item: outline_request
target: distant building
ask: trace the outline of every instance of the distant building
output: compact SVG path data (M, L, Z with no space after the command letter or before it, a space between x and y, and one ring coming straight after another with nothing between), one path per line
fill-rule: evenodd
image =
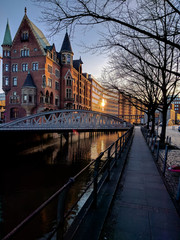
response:
M134 108L131 104L124 100L120 101L123 97L118 94L106 90L89 74L83 73L82 68L83 63L81 59L73 60L74 55L68 34L66 33L62 44L60 52L57 52L54 44L50 45L42 32L28 19L25 8L25 13L21 23L13 40L12 41L9 23L7 22L4 38L2 45L3 51L3 80L2 85L6 98L6 104L5 121L7 122L11 120L32 114L50 110L63 109L79 109L92 110L112 114L120 117L127 121L139 123L142 113Z
M0 93L0 123L4 122L4 118L5 106L5 94L4 93Z

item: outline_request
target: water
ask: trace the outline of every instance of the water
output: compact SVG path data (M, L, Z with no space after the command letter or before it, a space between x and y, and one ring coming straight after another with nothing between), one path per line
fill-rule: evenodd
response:
M2 183L0 199L0 218L3 222L2 227L3 235L6 235L10 231L41 204L51 196L55 192L68 181L68 179L78 173L83 168L93 159L94 159L122 134L122 132L111 134L100 134L97 136L89 136L89 133L83 133L73 136L73 141L70 140L69 144L61 142L59 138L49 142L43 146L41 145L38 147L26 150L23 154L19 154L12 156L8 163L8 166L3 167L1 184ZM34 219L32 223L28 225L17 239L32 239L43 239L42 234L46 235L46 234L55 223L57 215L57 199L45 209ZM85 188L86 184L89 180L85 174L84 178L77 182L70 194L68 198L68 205L71 205L79 195L82 188Z

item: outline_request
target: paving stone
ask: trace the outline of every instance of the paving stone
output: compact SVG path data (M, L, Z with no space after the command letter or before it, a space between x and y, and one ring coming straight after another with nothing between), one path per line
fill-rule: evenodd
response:
M131 149L128 158L125 170L120 184L121 188L118 188L110 211L101 235L101 240L105 239L110 240L133 240L137 239L150 240L180 240L180 219L172 201L160 176L148 147L142 135L139 127L135 127L135 134Z

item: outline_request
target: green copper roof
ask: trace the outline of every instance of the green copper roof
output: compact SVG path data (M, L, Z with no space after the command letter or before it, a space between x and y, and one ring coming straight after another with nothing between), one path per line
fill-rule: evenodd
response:
M12 45L12 41L10 29L8 21L7 22L4 38L2 46L3 45L10 45L11 46Z

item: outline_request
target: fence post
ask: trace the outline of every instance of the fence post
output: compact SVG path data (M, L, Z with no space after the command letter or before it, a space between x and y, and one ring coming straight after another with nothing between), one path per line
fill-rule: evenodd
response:
M110 178L111 173L110 175L111 165L111 151L113 144L109 147L108 152L108 164L107 162L108 174L107 179L109 182Z
M153 146L152 153L154 153L155 147L157 136L155 136Z
M67 194L69 190L70 187L74 181L74 179L72 178L70 178L68 183L69 183L68 185L58 197L57 215L57 236L59 240L63 240L64 238L63 239L64 231L64 220L65 206Z
M115 166L117 166L118 152L117 153L118 149L118 143L119 139L118 139L115 144Z
M153 135L152 133L149 145L151 151L153 140Z
M165 155L163 169L163 175L165 175L166 168L167 160L168 149L168 145L166 145L165 150Z
M93 194L94 195L93 198L94 196L93 202L93 206L96 207L97 207L97 200L98 184L98 179L99 169L100 161L103 155L104 155L103 151L102 153L100 153L95 162L94 171L94 179Z
M160 140L158 141L157 150L156 160L158 163L159 155L159 150L160 144Z
M177 191L176 200L179 201L180 199L180 176L179 179Z
M120 141L119 154L119 159L121 156L122 147L121 149L122 142L122 137L120 137Z
M169 137L169 145L171 145L171 137Z

